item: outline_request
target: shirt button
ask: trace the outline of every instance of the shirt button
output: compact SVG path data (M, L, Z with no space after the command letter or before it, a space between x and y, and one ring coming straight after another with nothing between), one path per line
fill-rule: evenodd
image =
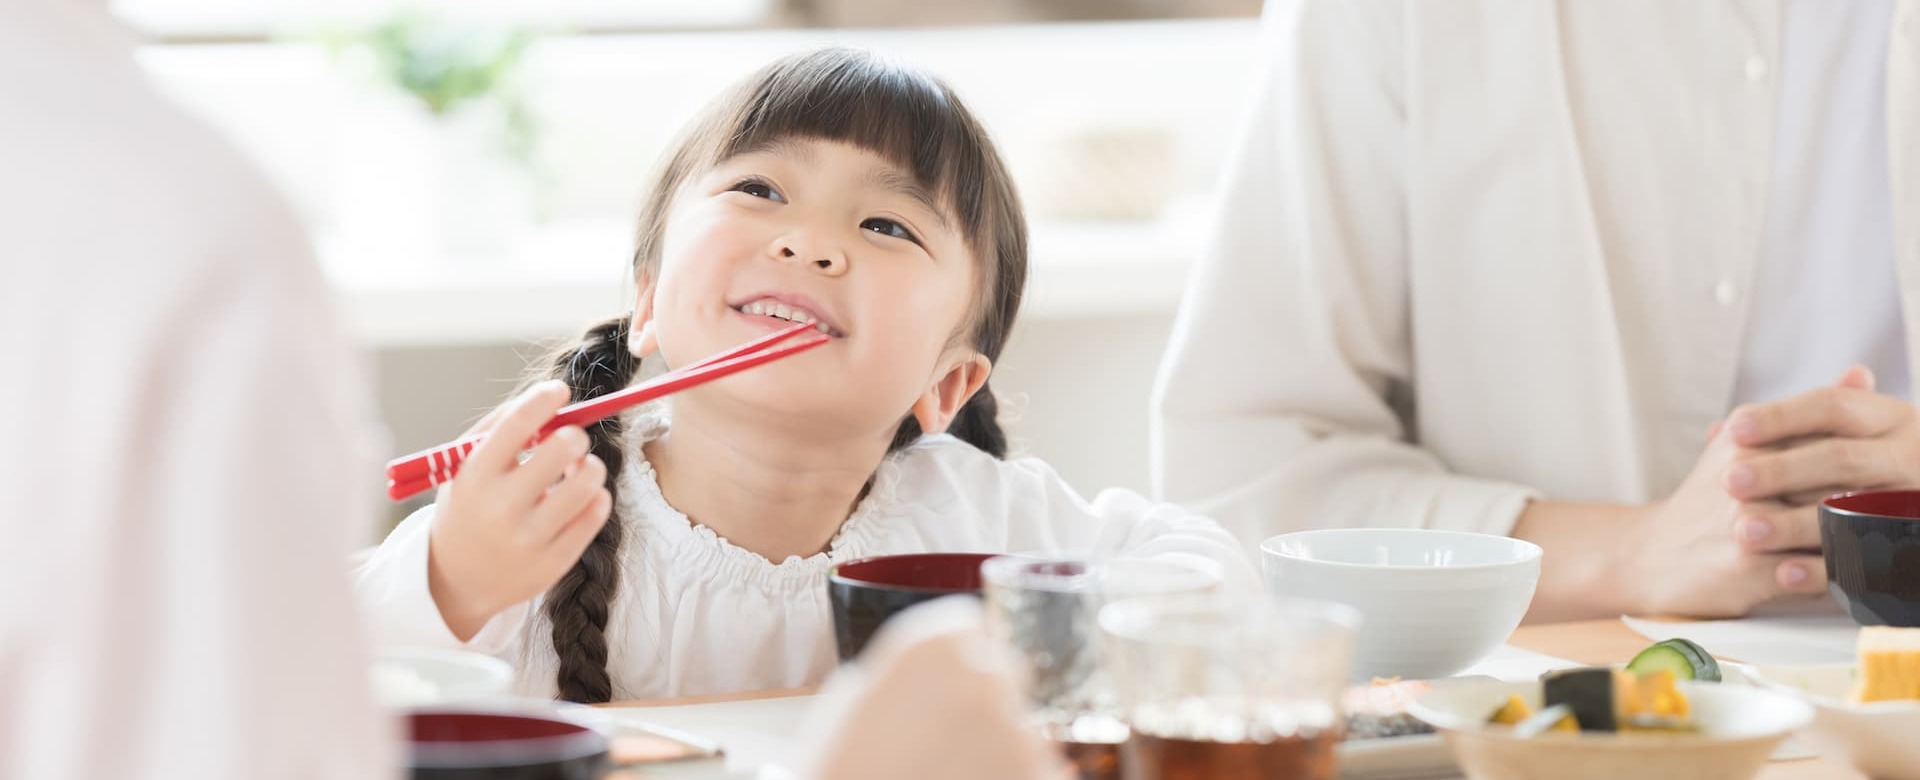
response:
M1759 55L1750 55L1745 62L1745 74L1749 81L1756 83L1762 82L1767 78L1769 71L1768 63Z
M1734 303L1737 298L1738 292L1734 285L1729 281L1721 281L1714 287L1714 298L1721 306L1728 306Z

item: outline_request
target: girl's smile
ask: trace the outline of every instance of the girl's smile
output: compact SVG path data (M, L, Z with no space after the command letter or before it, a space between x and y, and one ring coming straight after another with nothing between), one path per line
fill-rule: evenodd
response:
M966 343L980 279L977 259L943 205L889 159L854 145L805 137L787 139L721 161L680 188L666 224L658 274L640 302L669 366L712 353L798 322L810 323L835 341L821 350L699 390L675 402L680 407L706 399L723 403L731 415L804 421L804 428L830 421L882 444L917 405L945 409L965 400L991 365ZM938 429L943 413L929 415L924 423Z
M742 302L729 304L733 311L769 330L778 330L789 326L794 323L812 323L819 332L834 338L845 338L847 334L837 326L837 319L827 313L825 308L804 294L792 292L755 293L744 298Z

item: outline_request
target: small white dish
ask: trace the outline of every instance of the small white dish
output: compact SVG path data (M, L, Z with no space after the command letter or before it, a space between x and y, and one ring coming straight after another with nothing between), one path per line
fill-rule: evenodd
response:
M508 695L513 677L512 667L500 659L467 651L406 647L387 647L376 652L370 670L376 701L386 707L398 709L494 699Z
M1509 727L1487 725L1487 719L1511 694L1517 694L1538 710L1542 688L1538 682L1493 682L1439 686L1409 707L1409 712L1440 729L1464 773L1477 780L1522 780L1551 777L1557 780L1616 780L1620 778L1687 778L1691 780L1746 780L1756 775L1780 741L1813 719L1812 707L1794 696L1760 687L1683 682L1679 686L1690 700L1699 733L1550 733L1529 739L1513 736Z
M1755 684L1788 692L1806 700L1815 710L1814 724L1806 736L1824 753L1844 759L1866 775L1880 780L1920 780L1920 710L1920 701L1858 703L1851 701L1857 665L1850 663L1766 666L1735 665Z
M1268 589L1277 595L1306 597L1349 604L1364 617L1356 641L1355 678L1398 677L1410 679L1441 679L1469 668L1499 648L1518 625L1531 602L1540 571L1541 548L1528 542L1494 535L1415 529L1329 529L1285 534L1267 539L1261 547Z

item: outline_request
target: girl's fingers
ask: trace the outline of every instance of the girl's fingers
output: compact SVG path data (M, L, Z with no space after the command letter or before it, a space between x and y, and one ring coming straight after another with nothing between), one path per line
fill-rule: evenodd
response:
M482 434L491 431L498 421L504 414L509 405L504 403L495 406L489 410L477 421L461 434L461 438Z
M492 475L503 474L516 466L521 451L537 432L567 403L570 392L565 384L555 379L537 385L505 404L487 436L466 459L461 468L461 476L473 473Z
M561 524L546 551L544 563L562 574L574 565L608 520L611 509L611 497L604 489L594 493L589 502Z
M567 477L569 471L589 452L590 440L585 431L577 426L565 426L555 431L533 449L507 478L515 494L538 500L542 493Z
M547 489L532 513L527 532L536 541L544 543L558 536L561 528L596 500L599 495L605 493L606 468L599 458L587 454L569 476Z

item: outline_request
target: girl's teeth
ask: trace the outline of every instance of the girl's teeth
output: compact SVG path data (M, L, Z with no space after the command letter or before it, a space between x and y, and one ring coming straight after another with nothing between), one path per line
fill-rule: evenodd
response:
M820 322L810 313L804 310L792 308L779 302L762 300L750 302L741 306L740 311L746 314L773 317L791 322L813 324L819 332L831 334L831 330L825 324Z

